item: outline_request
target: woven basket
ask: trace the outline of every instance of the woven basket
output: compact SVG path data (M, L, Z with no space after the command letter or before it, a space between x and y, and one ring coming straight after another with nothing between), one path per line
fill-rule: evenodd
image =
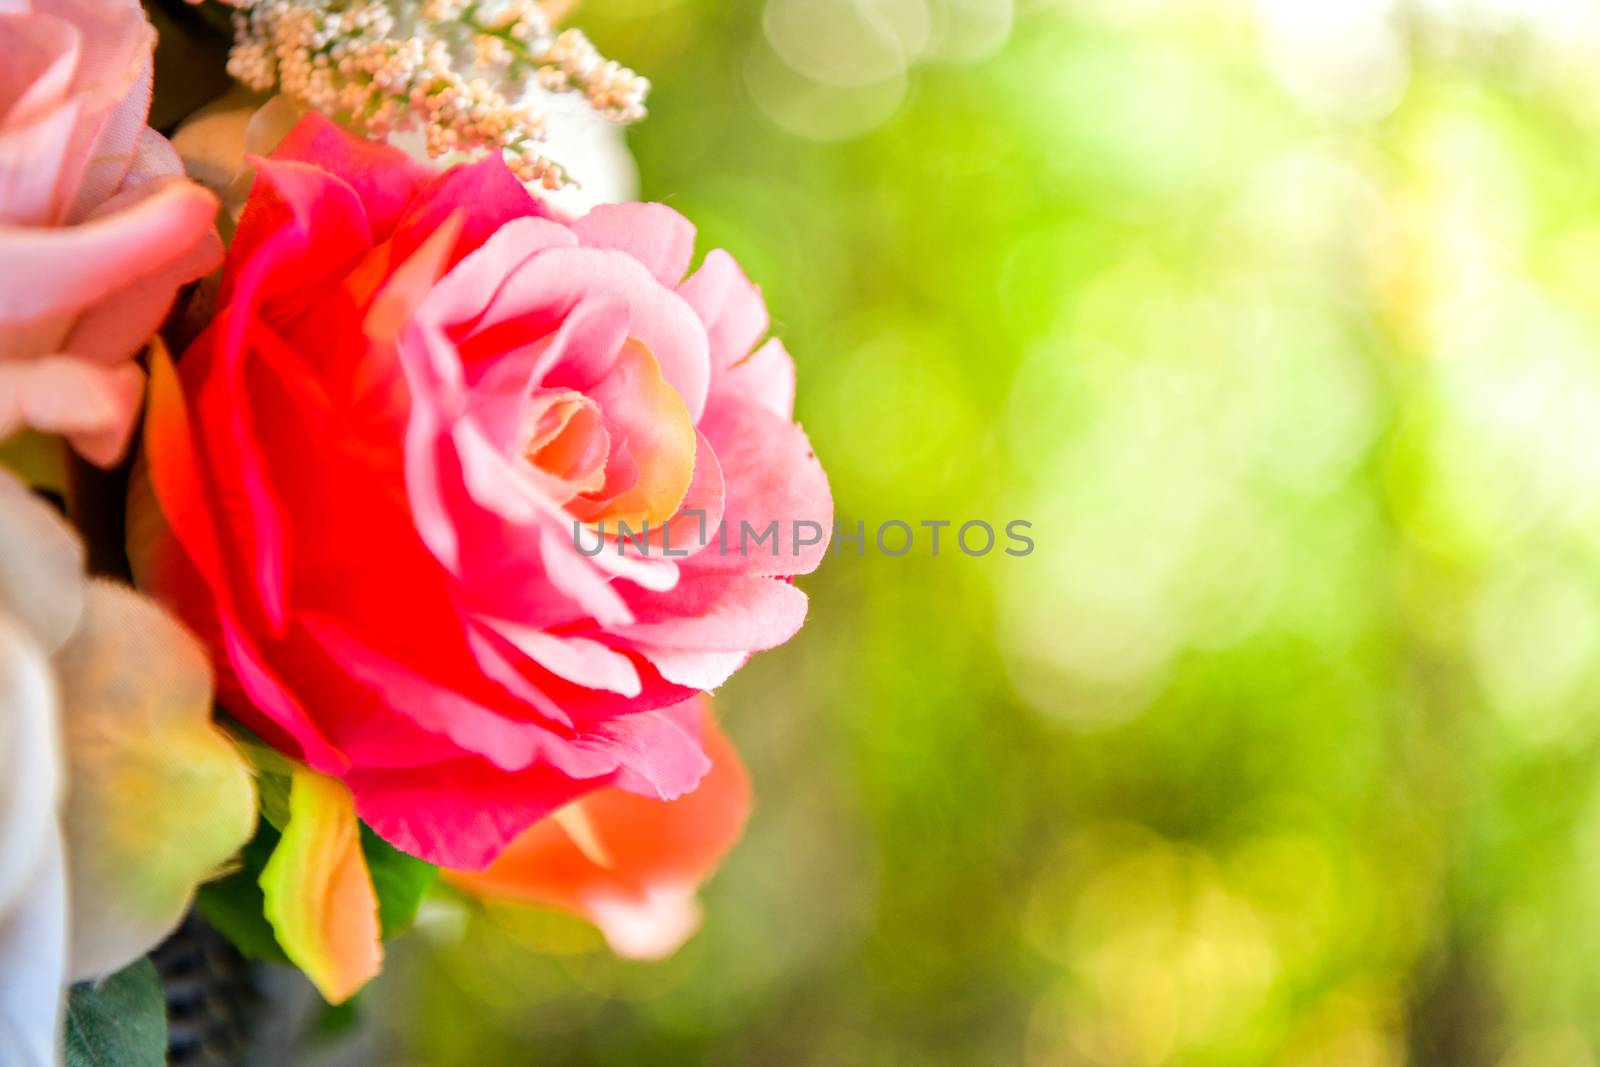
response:
M166 994L169 1035L169 1064L173 1067L240 1067L250 1062L250 1051L255 1037L269 1010L258 967L249 961L199 915L192 911L176 931L151 954Z

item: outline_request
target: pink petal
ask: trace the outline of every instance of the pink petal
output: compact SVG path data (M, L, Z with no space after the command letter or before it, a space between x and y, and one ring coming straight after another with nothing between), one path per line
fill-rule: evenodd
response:
M45 226L52 223L65 212L58 201L65 186L69 155L80 120L81 101L70 100L28 122L0 125L0 224Z
M630 792L669 801L692 791L710 769L711 764L703 749L696 709L681 702L653 711L617 716L593 727L596 740L578 743L598 745L617 756L620 766L614 785Z
M8 104L0 116L0 125L9 128L30 123L63 106L79 63L81 36L71 22L25 10L20 12L0 11L0 50L11 59L0 70L0 100Z
M416 769L357 768L344 779L354 794L358 814L373 830L398 849L435 864L456 869L477 870L487 866L520 832L575 798L609 783L609 778L574 779L545 764L513 772L503 771L479 757L464 757Z
M362 819L395 847L439 865L468 871L486 867L518 834L566 803L595 789L613 785L654 796L673 797L692 790L710 768L694 724L677 709L623 717L573 745L604 756L618 773L575 779L551 765L542 763L508 772L481 758L469 756L410 768L357 767L345 776Z
M713 690L721 686L750 658L750 654L744 651L716 652L638 646L636 650L641 654L670 682L703 691Z
M395 229L392 238L397 256L403 257L422 244L445 219L458 210L463 210L464 224L453 255L449 261L452 266L487 243L501 228L514 220L546 215L545 209L510 172L499 153L491 153L476 162L453 167L418 190Z
M664 204L631 202L620 204L601 204L571 225L584 246L614 249L628 254L645 266L658 281L669 288L677 285L687 269L692 255L695 233L693 225L679 213Z
M152 43L154 33L144 16L141 5L133 0L32 0L31 7L35 15L58 18L73 24L83 36L73 91L113 101L119 100L125 95Z
M306 762L315 769L324 773L338 775L350 765L348 757L330 742L299 701L268 664L247 634L225 612L219 617L228 665L252 707L270 720L293 740ZM243 709L229 708L237 714Z
M105 468L114 465L124 454L143 393L144 374L132 361L108 366L67 356L55 356L36 359L0 361L0 438L20 424L44 431L66 435L75 449L85 458Z
M796 389L796 372L793 360L780 339L774 337L769 339L752 354L713 378L713 392L741 398L769 410L787 420L792 419Z
M717 374L744 358L767 331L769 319L759 288L750 282L731 255L721 249L713 249L706 256L699 270L678 287L678 291L691 306L705 325L709 338L711 360Z
M170 142L154 130L147 127L141 130L133 148L133 159L118 191L123 191L140 186L148 181L169 176L183 177L185 172L182 160Z
M562 733L569 745L593 759L606 750L587 745L584 733L605 722L673 706L695 695L695 690L665 680L649 662L602 631L586 630L585 635L627 656L637 672L640 683L639 695L630 697L602 689L589 688L564 679L541 666L499 634L480 624L469 630L469 639L486 673L517 698L538 709L554 723L559 713L576 734ZM571 771L575 776L588 777L594 772Z
M566 226L548 219L530 216L511 220L502 226L484 243L461 259L439 283L430 296L429 311L443 324L465 323L480 316L515 268L542 250L553 247L575 247L578 239Z
M671 710L685 729L697 729L712 768L693 791L669 803L617 789L598 790L527 830L482 873L445 872L454 886L485 898L557 907L599 924L617 952L635 956L655 956L671 950L692 932L698 918L692 894L739 838L751 803L748 777L734 751L707 711L690 718L681 706ZM699 695L687 702L691 711L706 707Z
M684 579L672 592L639 597L631 601L639 621L614 631L625 638L653 646L701 651L742 652L770 649L788 640L802 627L807 608L806 595L786 582L764 577L703 576Z
M66 92L79 108L70 143L61 159L51 223L78 223L119 187L131 161L133 148L145 123L150 99L151 55L154 33L139 4L126 0L34 0L32 17L57 19L70 24L79 35L71 85Z
M151 268L80 315L62 346L64 351L105 363L121 359L139 350L165 319L179 288L213 271L223 260L223 246L213 226L207 226L197 232L190 244L176 256ZM190 186L184 179L156 179L163 184L170 182Z
M685 561L685 570L734 571L764 575L792 575L812 572L824 558L832 533L834 510L827 479L803 431L788 419L750 401L720 393L700 426L714 448L723 471L726 496L723 533L714 548ZM769 538L759 546L754 542L775 522L776 540ZM815 536L817 543L801 545Z
M137 147L144 132L152 98L152 61L148 49L154 33L146 26L132 27L130 19L129 37L143 39L143 60L131 69L109 65L101 69L112 75L124 71L134 76L121 90L119 102L104 117L86 159L86 163L72 203L68 209L65 221L71 224L85 219L121 188L137 154ZM99 62L113 64L118 61L93 54L94 40L91 35L83 62L84 66ZM134 47L134 40L115 42L116 47Z
M541 666L559 677L588 688L606 690L630 697L639 696L642 687L638 672L628 658L595 641L580 637L555 635L503 620L484 620L490 626Z
M529 381L545 388L568 388L586 393L612 371L631 327L631 310L625 301L609 295L596 295L580 299L565 316L549 345L541 352L537 362L529 371Z
M135 279L165 268L188 254L211 228L217 201L210 193L187 181L171 181L156 188L130 191L108 202L96 216L77 226L49 229L0 226L0 322L13 322L86 309Z
M716 543L716 532L723 519L725 500L725 487L721 466L714 449L704 435L697 431L694 473L679 512L667 523L651 531L647 554L665 559L684 557L706 549ZM635 551L633 542L618 543L625 553Z
M549 248L529 258L507 277L480 320L476 333L504 324L529 340L554 332L580 302L598 297L611 297L621 300L629 310L629 336L647 346L660 364L663 377L678 391L695 421L704 409L710 375L704 327L684 300L658 283L636 260L615 250L580 248ZM554 380L542 384L559 385L572 383Z
M480 755L506 771L526 768L542 755L549 762L559 739L544 728L531 722L514 720L465 696L448 686L438 683L365 642L340 621L324 615L306 613L298 621L343 668L345 672L377 694L384 705L410 718L425 730L447 737L466 752Z
M609 626L632 621L633 617L622 597L606 576L576 550L572 541L572 526L568 525L566 529L559 532L542 534L539 544L540 560L551 583L564 594L571 597L602 625Z

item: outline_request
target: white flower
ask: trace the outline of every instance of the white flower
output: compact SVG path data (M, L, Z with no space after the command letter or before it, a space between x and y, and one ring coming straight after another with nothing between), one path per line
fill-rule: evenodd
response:
M59 1060L61 999L67 983L117 971L158 943L182 917L197 883L248 840L255 822L254 787L244 760L211 723L210 668L197 643L157 606L125 587L84 577L82 546L69 526L13 476L0 469L0 1064L45 1067Z
M243 209L255 173L245 156L270 154L304 113L302 105L282 94L268 97L237 87L186 120L171 139L190 177L216 192L229 216L236 221ZM638 171L620 126L598 115L586 101L571 94L555 94L530 84L523 100L544 114L546 138L539 146L541 153L581 180L556 190L545 189L537 179L525 182L531 190L563 213L576 218L601 203L620 203L637 197ZM394 128L386 140L416 160L442 169L470 158L472 153L454 150L430 157L427 135L422 130Z
M227 68L246 90L289 98L296 109L313 108L366 136L389 141L420 161L437 160L445 165L494 151L530 189L542 189L559 209L573 214L632 196L636 178L617 127L644 117L649 80L601 55L580 29L556 27L563 5L547 0L424 0L420 5L371 0L335 4L328 0L224 0L234 7L235 41ZM248 114L219 122L233 102L201 112L178 148L193 168L233 157L245 140ZM238 170L232 166L213 187L231 182Z

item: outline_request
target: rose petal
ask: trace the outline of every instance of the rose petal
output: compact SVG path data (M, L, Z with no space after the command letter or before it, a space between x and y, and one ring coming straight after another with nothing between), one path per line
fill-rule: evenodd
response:
M265 914L286 954L310 979L329 1004L341 1004L381 971L383 956L377 897L365 860L350 792L338 781L298 768L293 775L289 799L289 819L280 841L260 876Z
M669 799L691 791L710 768L697 733L686 728L680 714L670 709L623 716L606 722L569 743L576 750L610 762L616 772L585 779L574 778L551 765L538 763L518 771L504 771L482 758L470 757L405 769L356 767L345 779L355 794L360 817L395 847L442 866L460 870L481 870L523 830L576 797L612 785L652 798Z
M66 172L81 113L81 102L73 99L24 123L6 123L0 130L0 224L44 226L65 213L61 198L67 184Z
M273 314L280 321L315 303L326 288L346 273L368 253L374 243L373 230L357 191L327 170L275 157L256 161L257 173L252 193L229 247L219 300L224 307L234 300L236 286L249 313ZM248 322L248 313L237 318Z
M502 227L517 219L547 215L545 209L510 172L500 153L491 153L474 163L453 167L421 188L408 205L392 236L396 257L404 258L424 242L445 219L457 211L463 211L465 222L450 261L452 266L483 245Z
M115 25L119 20L127 26L127 37L116 45L142 54L142 61L133 66L103 54L96 55L93 36L86 40L86 52L81 63L86 71L93 63L107 63L101 70L112 76L134 74L130 81L113 89L117 103L101 121L98 133L88 153L76 195L64 221L74 224L90 216L123 185L137 155L139 143L144 132L153 94L153 65L149 49L154 35L153 30L143 19L128 19L125 8L109 19L103 11L97 10L90 14L89 21Z
M693 225L676 211L664 204L643 202L599 205L572 224L572 229L585 246L613 249L627 253L646 267L656 279L669 288L677 285L688 268L693 249L695 233Z
M628 339L610 371L588 394L598 403L606 418L625 433L629 451L639 466L639 479L631 488L609 500L589 502L582 496L568 504L571 513L587 522L609 523L620 532L624 525L636 531L662 525L678 512L693 477L697 432L681 396L667 383L652 352L640 342Z
M52 830L42 858L17 901L0 913L0 1062L17 1067L49 1067L59 1062L63 996L66 981L67 919L65 874L61 843Z
M769 319L759 288L750 282L734 258L723 249L714 249L706 255L700 268L678 288L678 292L691 306L704 324L709 337L709 349L714 378L749 354L756 343L767 331Z
M62 346L64 351L105 364L122 359L142 348L146 340L158 329L172 307L174 295L180 287L213 271L223 260L223 247L213 225L197 226L187 245L165 260L148 263L143 270L133 275L124 286L81 313ZM173 183L189 186L182 178L159 178L139 184L127 198L153 196ZM114 211L125 200L121 195L108 203Z
M699 726L711 768L695 790L669 803L609 788L592 793L525 831L484 872L448 872L450 882L468 891L493 898L562 908L596 923L619 954L649 959L672 952L694 930L698 915L692 894L740 836L750 803L749 781L737 755L715 724L704 697L698 697L681 707Z
M546 249L530 257L507 276L480 318L474 333L492 328L516 329L528 341L554 332L579 302L603 296L621 300L629 308L629 336L644 344L655 355L665 379L680 393L694 420L703 412L711 375L705 329L690 306L677 293L660 285L638 261L625 254L608 249L558 247ZM539 384L584 389L585 382L553 374Z
M0 612L10 616L48 655L61 646L77 626L85 603L82 578L85 555L81 542L68 523L9 472L0 467L0 545L8 550L0 552Z
M562 637L504 620L485 620L490 626L547 670L574 683L593 689L603 689L630 697L638 696L642 687L637 669L628 658L595 641L578 637Z
M745 399L720 394L715 397L700 428L714 448L723 471L726 499L723 521L726 532L719 532L716 546L683 562L686 571L741 571L748 574L785 576L808 573L822 563L833 531L833 501L827 478L803 430L785 417ZM771 526L776 536L761 538Z
M300 623L354 679L377 692L385 705L407 716L428 731L446 736L466 751L480 754L503 769L515 771L527 767L540 755L553 761L561 740L537 723L516 720L465 696L373 648L333 619L309 614Z
M25 895L47 853L58 836L56 809L64 787L57 727L58 690L45 652L12 614L0 614L0 705L6 712L0 719L0 806L0 916L4 916Z
M131 435L144 385L144 374L130 361L107 366L69 356L56 356L18 361L0 361L0 436L22 424L46 432L63 434L84 458L103 467L110 467L121 459Z
M0 226L0 322L23 322L47 315L82 311L128 283L187 255L211 228L217 200L209 192L187 181L172 181L148 192L141 190L119 195L129 197L115 209L99 214L79 225L59 229Z
M333 176L355 193L374 239L384 241L393 231L419 191L433 178L433 169L413 162L403 152L381 143L356 137L317 111L308 111L271 153L271 159L301 163Z
M672 592L639 597L635 602L638 621L614 630L633 641L666 648L716 652L750 652L776 647L794 635L803 623L807 608L807 596L791 584L772 578L749 576L700 576L685 579Z
M144 954L174 928L188 909L195 886L248 840L255 826L255 792L248 765L211 722L212 688L208 659L192 638L150 602L126 588L100 581L91 585L83 623L56 660L62 680L62 717L72 785L64 821L72 880L72 976L79 980L114 972Z
M501 771L482 758L464 757L415 769L357 768L346 779L356 797L357 810L364 821L396 848L434 863L457 869L482 869L525 828L577 796L609 783L609 779L576 780L545 764L514 772Z
M796 373L794 361L779 338L768 338L754 353L713 378L713 392L742 398L767 409L786 420L792 419L796 388Z
M641 646L637 649L668 681L694 689L709 691L721 687L750 657L750 653L741 651L727 652L714 652Z

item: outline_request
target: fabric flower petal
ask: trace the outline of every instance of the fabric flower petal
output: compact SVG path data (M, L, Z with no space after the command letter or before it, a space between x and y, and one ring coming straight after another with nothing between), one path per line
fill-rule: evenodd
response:
M106 468L120 460L133 429L145 380L138 366L130 362L106 365L68 355L57 355L0 364L0 436L21 425L65 436L83 457Z
M0 292L0 439L22 426L63 434L87 460L108 467L120 459L132 425L143 375L132 360L169 311L181 287L215 267L222 252L215 230L216 197L183 178L180 159L146 121L151 104L154 31L140 4L127 0L16 0L0 12Z
M692 251L692 227L668 208L635 204L566 223L492 157L418 181L385 154L312 117L264 163L225 268L217 318L174 366L154 352L145 469L130 485L129 548L135 568L211 647L223 704L270 743L346 785L363 821L394 846L438 864L480 869L530 826L573 800L610 788L661 802L692 792L709 769L697 718L681 703L799 629L807 603L788 578L815 565L832 513L827 486L803 433L789 419L793 364L776 342L749 356L768 323L759 293L723 252L680 285ZM715 535L720 524L786 525L761 548L723 550ZM653 930L693 914L680 889L662 883L649 891ZM651 528L624 542L614 536L620 519ZM819 526L816 538L786 532L800 518ZM574 535L600 534L598 551Z
M61 1038L61 1008L66 979L67 931L66 882L61 843L53 834L47 841L45 851L18 900L0 914L0 1061L12 1067L51 1067L59 1062L57 1051Z
M191 183L176 180L150 191L131 194L123 206L97 214L81 225L59 229L0 226L0 324L21 323L46 315L82 311L153 268L159 268L186 254L191 246L210 232L216 208L215 196Z
M699 925L695 891L740 836L750 805L749 779L735 751L717 726L702 696L686 705L698 720L711 769L695 790L669 803L617 790L602 790L577 801L523 833L485 871L448 873L447 878L458 887L489 898L550 906L571 912L598 925L617 954L637 958L656 958L673 952Z
M62 684L62 718L71 785L64 821L71 874L73 978L93 978L115 971L143 955L176 926L187 909L195 887L247 841L255 826L255 791L248 765L211 721L212 689L209 663L193 638L148 600L111 582L92 583L82 624L57 658Z
M352 136L317 111L306 112L270 154L272 159L298 162L333 176L353 190L360 200L363 216L380 239L391 233L417 193L433 176L432 169L412 162L404 153L382 144Z
M41 647L15 616L0 613L0 708L6 713L0 717L0 840L0 918L26 894L57 834L56 806L64 788L57 725L58 694L51 667Z
M381 970L383 955L377 897L361 846L359 829L349 790L336 780L297 768L290 787L288 823L260 878L267 917L284 952L304 971L329 1004L343 1003Z
M722 393L714 399L701 426L722 464L725 492L726 551L701 553L684 563L687 570L730 570L759 575L788 576L809 573L821 564L831 539L834 516L832 495L826 476L802 428L767 407ZM759 541L770 526L775 537Z
M666 287L676 286L687 270L693 250L695 231L693 225L675 210L660 203L601 204L573 223L572 228L585 246L621 250L639 261Z
M0 467L0 548L26 547L27 551L0 551L0 603L49 654L65 642L77 626L84 606L82 575L85 557L82 544L64 519L34 495L19 479Z
M723 249L714 249L706 255L700 268L678 288L678 293L690 304L707 329L714 378L747 356L768 328L769 317L759 289L749 280L732 256Z

